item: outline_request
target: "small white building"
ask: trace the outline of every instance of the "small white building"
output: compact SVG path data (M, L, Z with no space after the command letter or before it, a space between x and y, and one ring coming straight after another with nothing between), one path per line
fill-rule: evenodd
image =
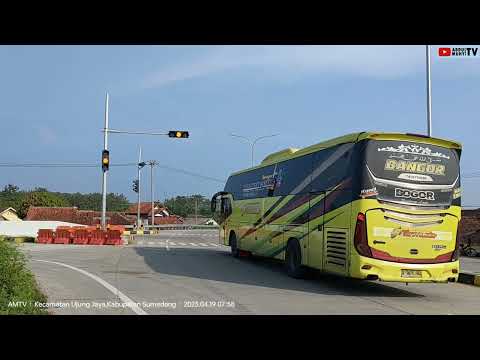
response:
M7 207L9 208L0 209L0 221L22 221L18 216L18 215L15 209L11 207Z

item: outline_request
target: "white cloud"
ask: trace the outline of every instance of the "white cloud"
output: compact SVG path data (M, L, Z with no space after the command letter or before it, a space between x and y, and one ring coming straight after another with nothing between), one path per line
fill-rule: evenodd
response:
M424 46L301 46L295 45L293 46L221 46L215 47L207 54L191 61L167 66L154 73L149 74L146 78L143 85L147 88L159 87L180 81L203 77L227 70L236 70L248 67L271 71L278 71L279 76L302 72L315 73L336 73L385 79L393 79L410 75L425 70Z

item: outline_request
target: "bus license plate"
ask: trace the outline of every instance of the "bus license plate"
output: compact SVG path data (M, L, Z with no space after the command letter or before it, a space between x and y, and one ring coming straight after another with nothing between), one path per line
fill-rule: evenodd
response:
M406 278L421 278L422 276L422 272L418 270L403 270L402 268L401 273L401 277Z

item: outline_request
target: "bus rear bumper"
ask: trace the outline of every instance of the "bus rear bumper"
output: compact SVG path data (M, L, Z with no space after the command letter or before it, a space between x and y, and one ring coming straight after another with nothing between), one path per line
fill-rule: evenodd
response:
M416 264L398 263L363 257L359 257L357 264L351 268L351 277L362 279L378 280L390 282L412 282L416 283L433 282L457 282L459 274L459 261L435 264ZM407 276L420 276L418 277L405 277ZM415 270L410 272L407 270Z

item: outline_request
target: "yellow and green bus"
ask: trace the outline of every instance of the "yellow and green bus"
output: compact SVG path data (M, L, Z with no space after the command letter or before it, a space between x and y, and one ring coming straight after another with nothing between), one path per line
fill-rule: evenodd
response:
M228 179L224 189L212 197L212 209L220 226L220 243L231 247L232 255L238 257L241 253L283 260L289 275L296 278L303 276L306 268L314 268L326 272L359 279L405 282L456 282L459 274L459 248L457 230L461 215L461 196L459 162L461 154L461 145L457 142L414 134L360 132L343 136L301 149L291 148L268 155L258 166L233 173Z

